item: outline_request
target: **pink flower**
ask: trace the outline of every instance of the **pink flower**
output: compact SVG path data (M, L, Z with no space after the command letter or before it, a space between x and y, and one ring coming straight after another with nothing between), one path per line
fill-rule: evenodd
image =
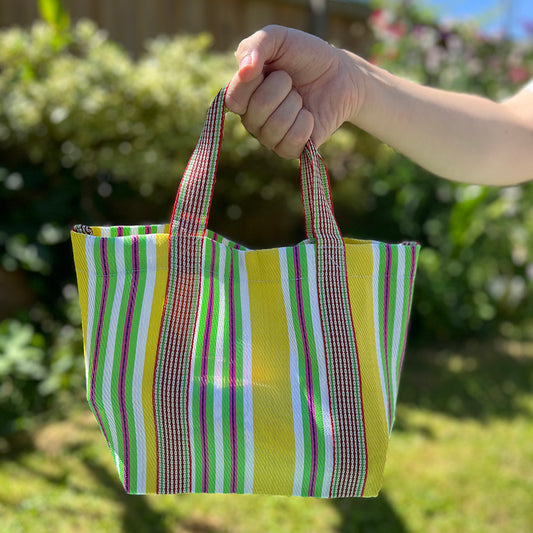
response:
M509 79L512 84L520 84L525 82L529 79L531 75L528 69L524 67L518 66L510 66L507 73Z

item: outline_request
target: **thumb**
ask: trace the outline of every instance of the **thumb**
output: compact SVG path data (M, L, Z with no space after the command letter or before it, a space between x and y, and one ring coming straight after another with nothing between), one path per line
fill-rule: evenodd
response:
M238 74L241 81L246 82L251 81L262 74L264 65L275 60L279 53L288 32L287 28L272 25L262 29L242 41L237 49L236 56L239 66Z

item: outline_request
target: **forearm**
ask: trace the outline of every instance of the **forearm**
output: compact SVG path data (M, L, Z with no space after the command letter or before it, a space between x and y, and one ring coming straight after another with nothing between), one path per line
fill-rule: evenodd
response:
M463 182L494 185L509 185L533 179L533 129L531 121L526 119L513 108L478 96L448 92L419 85L400 78L366 62L357 56L347 53L357 74L355 85L361 93L351 121L430 171L445 178Z

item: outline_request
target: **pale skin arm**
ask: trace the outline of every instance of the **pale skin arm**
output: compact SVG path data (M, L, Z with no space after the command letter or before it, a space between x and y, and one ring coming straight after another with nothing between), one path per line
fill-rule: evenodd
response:
M229 109L241 115L244 126L264 144L284 158L298 158L309 136L320 146L343 122L350 122L370 133L433 173L451 180L469 183L493 185L512 185L533 179L533 92L524 90L504 102L499 103L478 96L448 92L423 86L403 79L373 65L353 53L335 48L321 40L305 33L276 26L268 26L241 42L236 54L240 66L228 89L227 104Z

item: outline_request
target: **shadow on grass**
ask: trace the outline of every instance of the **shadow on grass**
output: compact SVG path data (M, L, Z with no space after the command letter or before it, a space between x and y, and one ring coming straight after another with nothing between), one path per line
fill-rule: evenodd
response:
M112 492L114 498L120 505L122 509L122 532L151 533L170 533L170 530L165 523L164 515L152 509L144 496L136 496L128 495L124 490L115 472L109 472L108 469L91 458L85 457L84 463L101 485L105 487Z
M382 491L378 497L374 498L364 498L342 499L332 500L333 504L337 509L342 519L342 521L338 529L338 533L407 533L408 530L400 516L396 512L393 506L388 500L386 494Z
M169 533L176 530L174 522L171 528L166 522L164 513L154 510L149 504L145 496L129 495L124 491L123 487L114 471L110 471L103 465L90 458L85 458L84 463L98 481L112 491L114 499L119 503L123 510L122 515L122 525L121 530L125 533ZM195 519L191 520L185 519L180 525L180 531L186 531L192 533L219 533L219 529Z
M496 417L508 419L516 416L531 414L523 400L524 396L533 392L533 348L528 344L493 342L495 343L470 341L454 347L414 348L408 351L402 374L398 402L404 404L440 412L458 418L474 418L482 420ZM402 429L401 416L395 427Z

